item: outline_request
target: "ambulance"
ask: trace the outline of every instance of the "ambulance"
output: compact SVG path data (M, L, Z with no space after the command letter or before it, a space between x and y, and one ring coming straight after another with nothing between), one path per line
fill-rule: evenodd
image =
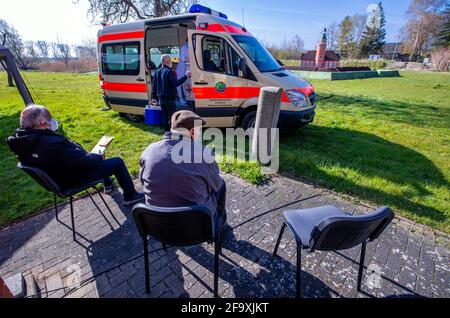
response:
M104 26L98 33L99 79L106 105L134 122L143 118L146 107L152 99L152 74L161 64L160 58L164 54L170 54L177 62L182 47L188 45L189 61L187 66L192 74L187 89L187 105L205 119L208 127L241 127L245 129L254 127L259 94L262 87L273 86L282 88L283 92L279 123L279 128L301 127L313 122L316 108L316 96L312 85L290 72L280 65L246 28L229 20L226 15L201 5L194 4L188 14L158 18L108 26Z

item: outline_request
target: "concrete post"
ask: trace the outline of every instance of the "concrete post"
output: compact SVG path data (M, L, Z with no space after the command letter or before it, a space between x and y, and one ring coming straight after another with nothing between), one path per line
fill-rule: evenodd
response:
M263 87L260 92L257 111L255 127L252 144L253 157L263 164L268 164L272 159L273 152L276 145L274 141L278 140L278 134L277 127L279 116L283 89L276 87Z

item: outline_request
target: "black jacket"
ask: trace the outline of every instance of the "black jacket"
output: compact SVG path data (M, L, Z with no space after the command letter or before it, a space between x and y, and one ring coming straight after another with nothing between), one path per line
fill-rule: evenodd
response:
M176 99L177 95L177 87L183 84L187 80L187 76L184 76L178 80L177 79L175 74L173 70L167 66L163 66L156 70L153 77L152 96L153 99L161 100L162 99Z
M85 173L98 169L102 165L103 157L99 155L88 153L78 144L70 140L65 137L50 130L22 129L17 129L15 135L8 137L7 142L11 149L18 157L19 161L25 165L36 167L41 169L51 176L61 187L66 188L77 186L82 184Z

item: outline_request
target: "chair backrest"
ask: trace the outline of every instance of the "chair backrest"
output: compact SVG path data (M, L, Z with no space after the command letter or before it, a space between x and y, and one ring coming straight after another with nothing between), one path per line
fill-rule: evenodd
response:
M149 235L157 240L173 246L189 246L199 244L205 242L213 242L215 237L215 225L209 209L199 206L171 208L158 207L142 204L138 204L133 209L132 214L140 235L145 238Z
M394 213L387 207L383 207L370 214L359 216L353 216L349 215L333 217L328 218L322 221L313 231L310 243L310 250L335 251L348 249L356 246L364 242L369 242L377 239L394 217Z
M42 170L38 168L24 165L23 164L19 162L17 165L17 167L26 173L30 176L39 184L46 190L57 194L61 192L61 188L58 185L51 177Z

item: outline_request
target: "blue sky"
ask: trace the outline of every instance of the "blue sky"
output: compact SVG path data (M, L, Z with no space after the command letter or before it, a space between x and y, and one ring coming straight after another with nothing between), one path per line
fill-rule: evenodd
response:
M246 26L256 37L276 43L280 42L285 38L290 38L297 34L304 40L307 48L313 48L320 37L320 33L324 26L334 22L340 22L345 15L364 14L369 5L377 2L377 0L254 0L203 0L209 6L228 15L230 19L238 23L242 23L242 8L244 8ZM3 1L0 12L0 18L5 19L19 30L25 40L42 40L55 41L57 37L71 44L80 43L83 39L96 37L98 26L90 24L87 18L87 0L80 0L80 4L74 5L72 0L15 0L11 1ZM395 41L399 28L404 24L405 12L411 0L386 0L382 2L385 8L387 21L387 41Z
M242 8L244 8L246 26L253 35L271 42L280 42L285 38L289 38L297 34L304 40L307 48L313 48L319 39L322 28L334 22L340 22L346 15L365 14L368 6L379 2L377 0L266 0L205 0L209 7L227 14L229 18L241 24L242 18ZM387 27L387 41L395 41L399 30L405 22L405 13L412 0L384 0L383 4L386 13Z

